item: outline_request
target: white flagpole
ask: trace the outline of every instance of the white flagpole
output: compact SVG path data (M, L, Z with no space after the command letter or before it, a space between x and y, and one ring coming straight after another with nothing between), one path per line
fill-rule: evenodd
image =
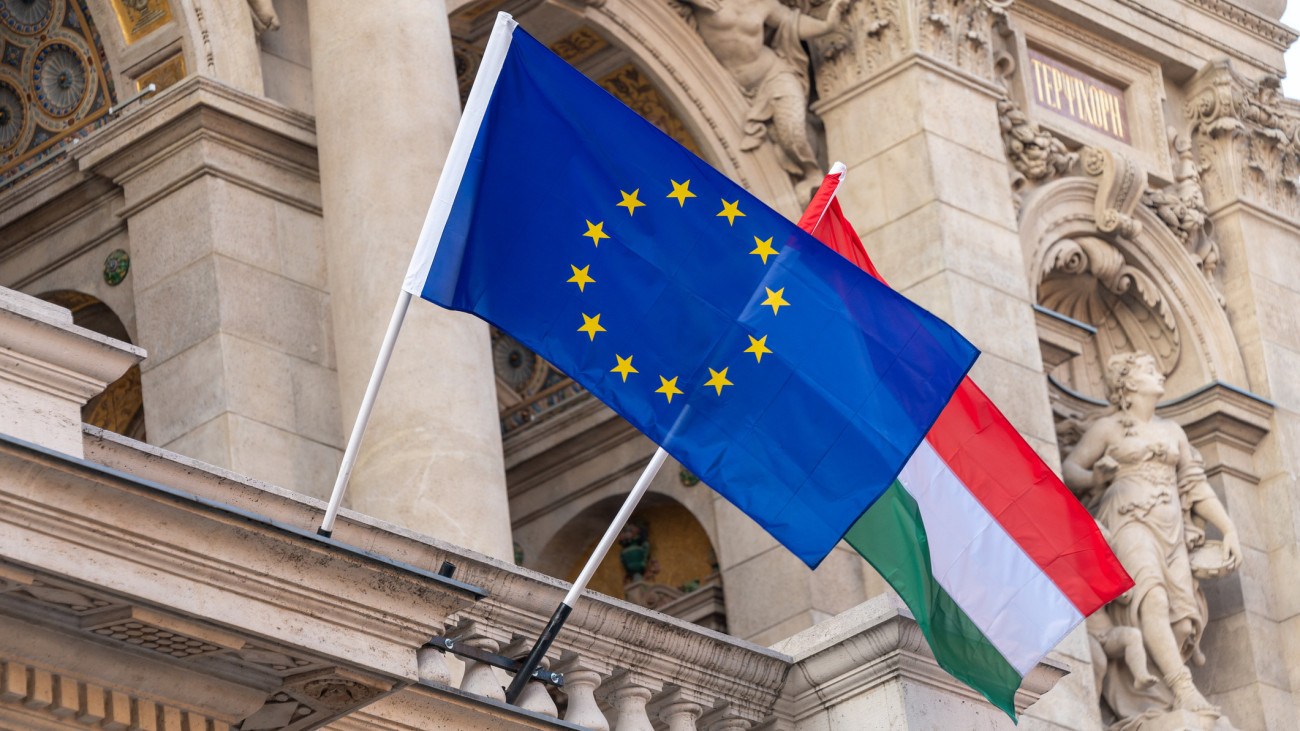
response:
M413 293L421 293L452 206L489 100L510 45L510 35L517 24L508 13L499 13L484 53L476 78L449 150L395 308L345 452L326 513L317 533L327 538L331 536L339 508L354 466L359 446L367 426L379 387L391 357L392 351Z
M532 650L515 675L506 693L506 701L513 704L531 677L593 575L668 456L667 452L660 446L653 456L588 560L578 577L542 632Z
M344 454L325 516L316 533L328 538L332 535L334 523L354 466L359 446L366 430L378 391L387 367L391 359L392 352L412 296L409 292L402 290L396 304L355 423Z

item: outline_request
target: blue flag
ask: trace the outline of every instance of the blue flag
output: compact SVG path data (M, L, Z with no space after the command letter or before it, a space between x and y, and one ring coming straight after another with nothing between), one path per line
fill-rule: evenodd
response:
M499 327L576 380L762 526L810 566L816 567L862 513L893 481L977 356L977 350L947 325L868 275L739 187L561 60L504 16L486 53L405 284L406 291L445 307L471 313Z

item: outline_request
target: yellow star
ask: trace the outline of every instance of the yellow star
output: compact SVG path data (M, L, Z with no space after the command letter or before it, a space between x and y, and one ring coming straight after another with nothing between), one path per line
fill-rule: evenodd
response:
M765 334L762 338L756 339L750 334L751 346L743 352L756 354L756 362L761 363L761 358L763 354L773 352L765 346L765 341L767 336Z
M765 305L769 305L773 307L774 315L778 314L779 306L789 306L789 303L783 299L784 288L775 291L765 287L768 297L765 301L760 304Z
M633 356L628 356L626 359L616 354L616 358L618 362L617 366L610 371L621 374L623 382L626 382L629 373L639 373L631 364Z
M673 186L673 191L666 197L675 198L679 201L679 207L684 206L685 198L692 198L696 197L694 193L690 192L688 188L690 181L689 179L679 185L676 181L670 181Z
M723 210L716 215L720 217L724 216L728 217L729 225L734 225L734 219L737 217L743 217L746 215L738 210L739 199L733 203L727 203L724 198L722 202L724 206Z
M574 275L567 282L579 284L580 292L585 291L585 283L595 283L595 280L589 276L589 265L580 269L575 265L571 265Z
M577 330L581 332L589 333L590 339L594 341L595 333L607 330L599 324L600 313L593 317L589 317L583 312L584 325Z
M760 255L765 266L768 256L780 254L771 247L772 239L771 237L765 240L760 240L756 235L754 238L758 248L748 253L753 254Z
M594 245L598 247L599 242L602 238L606 239L611 238L603 232L603 222L593 224L589 219L587 222L588 230L583 236L588 236L592 238Z
M728 368L724 367L721 372L709 368L712 378L703 385L707 386L711 386L715 387L717 391L717 395L721 395L723 386L735 385L726 378Z
M665 394L669 403L671 402L673 395L684 393L675 385L679 377L675 377L670 380L665 378L661 375L660 377L662 384L655 392Z
M630 194L619 190L624 200L616 205L628 208L629 215L633 215L636 207L647 205L636 199L640 189L636 189Z

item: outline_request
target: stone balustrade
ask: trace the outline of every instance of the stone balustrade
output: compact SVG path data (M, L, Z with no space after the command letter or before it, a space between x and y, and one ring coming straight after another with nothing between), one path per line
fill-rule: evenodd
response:
M357 513L343 511L331 539L314 534L323 512L320 501L86 425L48 408L18 377L31 371L32 355L12 350L0 367L0 392L29 442L0 434L0 637L0 727L70 729L103 720L106 729L129 717L134 728L168 731L233 728L254 731L409 729L589 728L607 731L789 729L816 727L837 705L881 703L910 684L956 704L983 703L938 669L905 609L885 596L789 639L784 652L759 646L623 601L587 591L542 663L562 684L531 683L513 707L503 701L508 675L493 665L525 656L569 586L562 581ZM39 319L62 344L56 352L98 352L119 371L140 354L82 332L19 297L0 298L3 321L15 333ZM1048 664L1047 682L1029 684L1022 700L1028 705L1061 674ZM75 434L86 458L50 448L73 442ZM429 640L441 634L443 648L466 648L455 659ZM78 366L102 383L109 376L88 363ZM33 351L22 338L9 338L11 346Z

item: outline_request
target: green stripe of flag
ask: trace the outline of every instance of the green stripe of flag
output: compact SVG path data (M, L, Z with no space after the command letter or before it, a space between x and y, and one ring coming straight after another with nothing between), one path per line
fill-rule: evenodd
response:
M933 576L926 531L916 502L896 480L879 500L850 528L845 538L890 584L900 595L915 617L941 667L982 694L994 705L1015 719L1014 695L1023 679L998 651Z

